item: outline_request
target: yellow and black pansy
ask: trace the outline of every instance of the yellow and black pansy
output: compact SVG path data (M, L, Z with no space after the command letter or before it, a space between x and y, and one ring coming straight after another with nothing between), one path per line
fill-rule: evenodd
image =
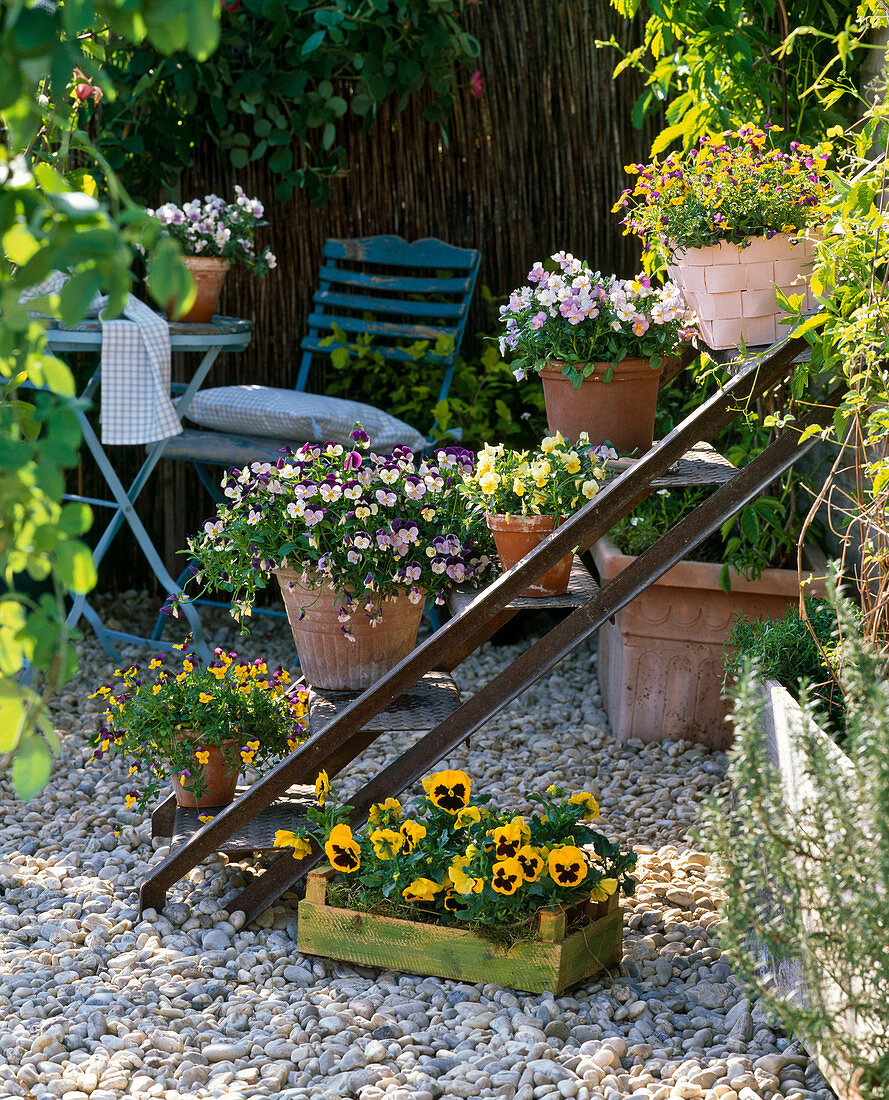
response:
M386 861L391 860L403 847L405 838L401 832L386 828L375 830L368 835L377 858Z
M332 829L325 845L325 851L330 862L335 868L346 873L354 872L360 865L360 848L358 843L353 837L350 827L345 824L339 824Z
M524 845L517 852L515 857L522 870L524 881L533 882L538 880L544 868L544 857L540 850L529 845Z
M437 807L442 809L451 814L456 814L468 804L471 786L471 780L465 772L458 770L444 770L432 774L423 779L423 786L431 802Z
M516 853L523 843L522 828L514 821L506 825L497 828L491 831L495 846L494 851L496 859L501 860L515 857Z
M422 877L415 880L401 892L405 901L409 903L434 900L435 895L443 889L441 885L427 878Z
M513 895L522 884L523 878L521 865L516 858L508 858L493 864L491 886L496 892L506 895Z
M548 857L548 869L550 877L559 885L571 887L576 886L586 877L589 868L585 855L581 849L572 845L563 845L552 850Z
M444 909L449 912L455 912L458 907L458 898L453 889L446 891L442 900L442 904Z
M293 856L295 860L300 860L308 856L312 850L311 842L306 838L289 830L277 830L274 839L274 847L291 847L293 851Z
M418 822L411 819L407 819L400 825L400 832L403 838L403 851L409 854L416 846L416 844L426 836L427 832L426 826Z
M467 856L454 858L448 872L448 877L456 892L464 896L473 893L479 893L483 890L484 882L482 878L473 876L467 873L466 868L471 861L471 857Z

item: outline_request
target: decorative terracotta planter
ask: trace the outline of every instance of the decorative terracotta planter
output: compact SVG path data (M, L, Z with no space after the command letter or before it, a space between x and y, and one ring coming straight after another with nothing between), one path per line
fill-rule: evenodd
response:
M511 569L547 537L553 530L553 516L496 515L488 514L486 518L488 527L492 531L495 543L504 571ZM519 594L524 597L541 598L563 594L567 589L574 555L570 553L549 570L536 582Z
M777 304L775 288L779 288L785 295L802 294L806 297L805 310L814 310L816 305L808 284L814 261L814 242L778 232L770 240L764 236L753 238L746 248L728 242L676 252L667 268L669 275L683 291L690 307L696 312L703 341L713 350L736 348L743 342L747 346L770 345L789 333L789 328L780 322L786 315Z
M595 371L575 390L569 378L562 374L563 363L556 361L540 372L544 392L549 432L559 431L574 444L584 430L594 446L609 442L620 450L647 452L652 445L656 405L663 365L654 370L647 359L625 359L616 366L606 363L595 363ZM614 371L610 382L603 382L603 375L610 367Z
M166 311L168 319L174 319L181 323L206 323L211 322L216 311L223 283L230 266L229 261L221 258L199 257L183 257L183 262L190 272L195 282L196 298L191 308L182 317L174 317L174 308L172 303L168 305Z
M796 570L767 569L753 582L732 571L730 594L719 586L720 564L686 561L677 564L598 631L598 674L603 703L615 736L622 742L634 737L646 742L679 739L701 742L715 749L728 749L732 739L731 725L725 720L730 710L722 694L725 642L737 613L751 619L780 619L800 597L799 577ZM636 559L623 554L605 537L594 545L592 552L603 585ZM823 595L823 581L806 587L807 594Z
M207 790L198 798L179 781L178 777L173 777L173 786L177 804L184 807L215 808L230 804L234 799L236 791L239 773L238 765L231 766L224 758L223 749L218 746L199 746L199 751L206 751L209 755L208 761L202 768L203 781ZM186 780L190 785L194 780Z
M356 600L356 609L351 618L350 627L355 640L351 642L344 634L338 616L341 609L341 599L329 585L321 584L313 588L301 582L302 573L282 569L273 571L277 576L303 674L310 685L329 690L363 690L375 683L414 649L424 603L411 603L407 592L384 601L382 619L373 627Z

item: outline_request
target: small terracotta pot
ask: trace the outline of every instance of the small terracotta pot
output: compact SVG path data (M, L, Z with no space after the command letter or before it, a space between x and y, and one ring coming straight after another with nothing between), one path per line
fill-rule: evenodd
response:
M724 241L717 245L674 252L668 271L670 277L683 291L689 306L697 313L699 331L704 342L713 350L733 349L743 343L748 346L770 345L789 333L790 329L780 322L786 315L776 301L776 287L788 295L805 295L804 311L814 311L816 304L808 284L814 264L815 244L811 240L777 232L770 239L763 236L752 238L746 248Z
M185 807L214 808L227 805L234 801L240 769L236 763L233 767L224 759L222 747L216 746L198 746L198 751L206 751L209 755L207 763L202 766L202 777L207 790L198 798L181 783L177 776L173 778L173 787L178 805ZM191 779L186 781L190 784L195 780ZM199 765L195 762L195 770Z
M201 257L183 257L183 262L192 275L195 283L196 296L192 307L182 317L174 317L174 305L172 301L166 308L167 319L183 323L210 323L216 311L223 283L230 266L229 261L221 258Z
M554 527L552 515L532 516L487 514L486 518L488 527L492 532L503 569L507 571L524 558L552 532ZM533 584L519 594L524 597L541 598L565 594L568 586L573 558L573 554L569 553Z
M556 361L540 372L550 434L558 429L567 440L576 444L581 432L587 431L592 445L600 445L607 442L622 450L645 452L652 446L656 405L663 365L653 370L648 359L625 359L616 366L606 363L596 363L594 372L575 390L569 378L562 373L563 363ZM613 371L611 382L603 382L603 375L610 367Z
M350 625L355 640L351 641L344 635L338 616L343 602L332 587L322 583L313 588L301 582L302 574L291 570L275 570L297 651L302 672L310 686L333 690L362 690L374 684L411 652L415 645L423 610L423 601L415 604L410 601L407 591L384 601L381 620L373 627L362 609L362 602L356 599Z

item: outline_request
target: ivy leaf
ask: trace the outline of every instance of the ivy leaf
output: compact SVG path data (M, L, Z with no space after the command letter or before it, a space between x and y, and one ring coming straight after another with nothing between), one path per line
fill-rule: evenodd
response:
M326 30L322 29L315 32L308 37L302 46L301 55L307 57L318 49L323 42L326 36Z

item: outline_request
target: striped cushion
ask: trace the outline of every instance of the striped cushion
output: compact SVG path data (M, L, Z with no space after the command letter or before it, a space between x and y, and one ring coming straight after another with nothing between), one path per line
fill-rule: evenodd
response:
M313 442L333 442L347 444L356 422L360 422L369 435L375 451L386 451L398 445L420 450L427 442L421 434L404 422L373 406L339 398L255 385L237 385L200 390L194 397L187 414L190 419L203 427L231 433L288 440L294 443Z

